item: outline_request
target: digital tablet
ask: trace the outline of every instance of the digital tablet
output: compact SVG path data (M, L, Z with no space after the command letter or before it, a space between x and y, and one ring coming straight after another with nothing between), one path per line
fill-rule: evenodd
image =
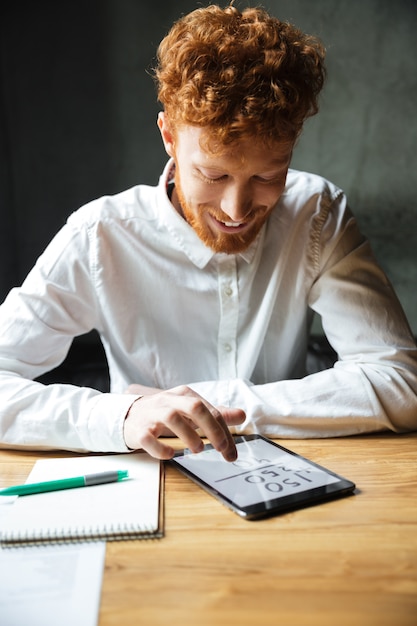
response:
M251 520L279 514L286 511L322 502L333 498L351 494L355 488L354 483L260 435L234 436L239 456L235 462L226 462L220 453L215 450L211 444L207 444L201 453L193 453L187 449L178 451L168 463L182 472L228 507L246 519Z

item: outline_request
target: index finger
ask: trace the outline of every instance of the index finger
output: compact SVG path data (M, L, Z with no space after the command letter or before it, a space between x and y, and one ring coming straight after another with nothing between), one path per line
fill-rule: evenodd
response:
M215 449L220 452L227 461L235 461L237 457L237 450L233 438L221 413L219 410L189 388L184 388L180 394L187 396L187 407L183 406L184 411L183 415L192 420L196 427L200 429L205 437L209 439ZM172 391L179 393L178 389Z
M223 440L218 448L215 448L220 452L221 452L226 461L231 462L235 461L238 455L236 446L232 435L221 413L216 408L217 416L212 414L214 418L222 429L224 436Z

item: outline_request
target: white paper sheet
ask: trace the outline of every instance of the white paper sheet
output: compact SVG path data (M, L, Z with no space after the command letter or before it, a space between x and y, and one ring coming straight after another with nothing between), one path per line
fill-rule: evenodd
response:
M75 626L96 626L98 619L105 554L106 542L91 542L87 543L60 545L44 545L37 547L11 548L0 549L0 626Z

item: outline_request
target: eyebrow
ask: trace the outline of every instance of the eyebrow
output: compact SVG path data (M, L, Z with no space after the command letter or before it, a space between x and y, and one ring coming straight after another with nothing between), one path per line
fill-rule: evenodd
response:
M273 159L262 168L262 172L271 172L274 168L286 166L291 160L292 154L285 157ZM191 164L195 167L203 169L209 169L219 171L228 171L227 162L227 158L226 163L222 165L211 163L212 162L204 163L199 161L195 161ZM245 163L245 159L242 159L242 166Z
M293 153L292 149L287 155L280 157L279 157L272 159L271 163L274 165L282 165L286 164L291 160Z

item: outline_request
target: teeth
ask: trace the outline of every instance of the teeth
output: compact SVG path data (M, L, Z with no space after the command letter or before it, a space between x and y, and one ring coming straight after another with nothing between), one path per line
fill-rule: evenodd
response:
M230 227L239 227L241 224L242 223L232 222L223 222L225 226Z

